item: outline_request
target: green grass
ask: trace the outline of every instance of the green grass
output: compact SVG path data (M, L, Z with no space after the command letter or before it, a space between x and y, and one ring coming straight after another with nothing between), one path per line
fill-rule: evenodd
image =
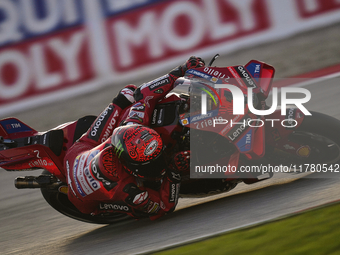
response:
M331 255L340 254L340 203L317 209L283 219L258 226L232 232L226 234L202 241L157 253L157 255L184 254L193 254L197 255L202 254L216 255L220 254L249 255L274 254L272 255L287 254L303 254L314 255L327 254Z

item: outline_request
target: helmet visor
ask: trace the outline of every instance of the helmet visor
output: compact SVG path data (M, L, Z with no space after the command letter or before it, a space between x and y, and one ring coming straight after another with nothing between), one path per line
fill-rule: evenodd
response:
M137 163L125 161L123 160L124 165L128 168L128 170L132 171L135 176L140 178L147 179L151 179L155 180L160 179L164 176L166 170L166 166L165 157L164 159L163 153L161 153L155 158L147 162L143 163L139 162Z

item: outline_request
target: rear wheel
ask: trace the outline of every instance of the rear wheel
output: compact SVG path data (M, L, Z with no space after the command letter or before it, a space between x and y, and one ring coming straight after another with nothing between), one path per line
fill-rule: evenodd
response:
M59 192L57 189L41 188L41 191L44 198L49 204L51 206L56 210L61 213L67 216L77 220L90 223L103 224L114 224L131 221L135 219L126 214L120 213L110 213L99 215L93 216L86 214L81 213L69 200L66 194ZM48 171L44 170L42 174L45 175L52 175Z

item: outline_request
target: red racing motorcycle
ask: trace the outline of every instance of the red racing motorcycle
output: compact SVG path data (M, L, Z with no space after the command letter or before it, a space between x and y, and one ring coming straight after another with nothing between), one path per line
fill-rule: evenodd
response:
M185 76L176 80L176 89L159 102L154 110L150 126L160 134L166 147L165 152L169 159L178 152L191 150L190 169L181 170L182 178L181 195L203 195L229 191L241 182L252 184L272 177L274 167L289 168L289 171L299 171L313 165L316 171L330 171L339 172L340 154L340 121L324 114L313 112L308 116L303 106L284 109L276 109L274 92L272 107L267 106L266 101L272 88L272 82L275 71L273 67L263 62L252 60L244 66L218 67L210 67L215 57L207 67L188 70ZM8 171L23 171L43 169L41 176L16 177L15 186L20 189L29 188L39 188L44 198L54 209L67 216L85 222L107 224L131 220L132 218L122 212L121 208L117 208L117 212L93 216L83 214L74 207L67 197L68 189L63 171L63 160L67 151L72 145L91 125L96 118L95 116L86 116L76 121L66 123L46 132L38 132L16 118L8 118L0 120L0 167ZM121 120L125 119L128 109L121 116Z

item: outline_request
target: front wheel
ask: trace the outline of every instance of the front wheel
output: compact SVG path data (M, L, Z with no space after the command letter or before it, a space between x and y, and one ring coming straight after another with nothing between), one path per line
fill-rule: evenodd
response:
M310 167L312 166L314 170L321 170L319 172L326 172L325 168L333 170L339 168L340 160L340 122L339 120L324 114L315 112L311 112L312 116L305 116L303 121L300 126L289 135L286 139L288 148L292 149L284 151L273 148L270 153L273 159L283 165L296 166L300 168L312 170Z

